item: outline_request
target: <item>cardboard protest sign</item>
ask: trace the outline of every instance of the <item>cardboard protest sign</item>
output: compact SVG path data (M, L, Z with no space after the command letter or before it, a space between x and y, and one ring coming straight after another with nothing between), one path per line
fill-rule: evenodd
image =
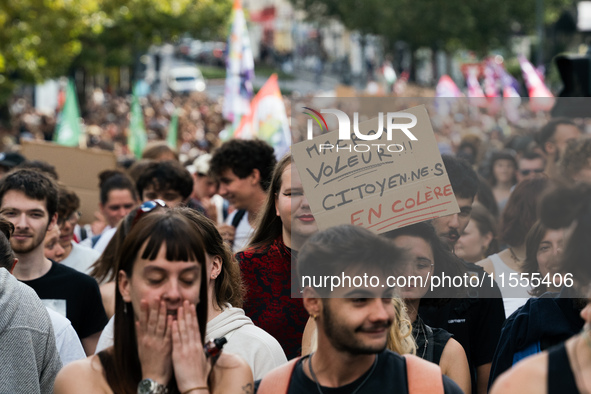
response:
M459 212L459 208L439 152L427 111L423 105L400 112L383 114L381 123L379 117L358 124L358 132L366 139L361 139L355 132L354 117L350 123L349 139L339 138L345 135L340 121L338 130L292 145L292 154L300 175L305 194L320 230L342 224L358 225L380 233L415 223ZM380 128L380 123L383 131L378 139L370 140Z
M53 143L33 141L23 141L21 153L29 160L41 160L54 165L59 176L59 181L76 193L80 199L81 204L80 211L82 215L80 220L81 224L91 223L94 219L94 213L98 210L99 198L99 181L98 174L103 170L116 168L116 158L115 153L96 149L84 149L61 146Z

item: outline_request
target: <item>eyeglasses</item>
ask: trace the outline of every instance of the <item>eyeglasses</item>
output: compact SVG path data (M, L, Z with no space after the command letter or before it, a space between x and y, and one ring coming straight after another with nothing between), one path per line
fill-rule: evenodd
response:
M425 260L421 260L417 261L410 261L406 263L406 268L410 270L415 273L417 273L420 275L425 275L429 272L430 272L434 264L429 262Z
M520 172L523 176L527 176L532 172L539 174L544 172L544 169L527 169L525 170L520 170Z
M81 216L81 212L77 211L73 212L70 216L66 218L62 217L60 218L58 217L57 223L60 228L62 226L67 222L72 225L78 224L77 223Z
M154 199L156 200L147 201L143 203L139 206L135 212L135 217L131 224L131 228L135 227L134 226L144 214L148 213L159 207L167 207L166 203L160 199Z

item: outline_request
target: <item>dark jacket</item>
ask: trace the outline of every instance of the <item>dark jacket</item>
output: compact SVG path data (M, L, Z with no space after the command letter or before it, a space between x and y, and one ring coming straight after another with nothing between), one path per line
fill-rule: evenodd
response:
M520 308L508 317L502 329L500 339L493 358L489 382L489 389L497 377L513 365L515 356L529 348L543 350L562 342L579 332L583 326L584 322L580 315L581 308L577 306L578 300L572 298L572 289L564 287L560 293L546 293L539 298L531 298Z

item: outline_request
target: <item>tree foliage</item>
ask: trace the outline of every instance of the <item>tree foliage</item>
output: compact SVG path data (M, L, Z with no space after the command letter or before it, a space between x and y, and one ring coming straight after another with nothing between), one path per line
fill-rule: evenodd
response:
M543 3L545 23L554 23L561 11L573 3L569 0L444 0L423 0L419 1L403 0L290 0L299 8L307 10L309 15L315 18L334 17L340 20L347 28L365 33L380 35L391 43L400 40L406 41L413 48L424 47L437 48L449 51L461 48L473 50L479 53L485 53L492 48L496 48L506 45L511 35L518 34L529 34L534 32L536 18L535 11L537 2Z
M68 67L70 62L81 50L81 44L77 37L86 29L85 24L89 22L85 17L94 11L91 2L79 1L76 7L71 6L73 2L53 0L20 0L0 2L0 101L9 94L17 81L31 82L40 81L64 72Z
M5 101L17 83L33 83L66 74L75 67L81 67L91 72L102 71L105 67L114 66L133 65L135 54L144 51L153 43L157 44L174 38L185 32L206 38L224 36L232 4L230 0L17 0L19 1L0 1L0 103Z
M96 34L87 31L81 38L84 47L74 64L82 67L91 72L99 72L105 67L132 65L138 53L145 52L151 44L160 44L164 42L176 40L181 34L188 33L196 37L207 39L225 37L227 26L232 4L230 0L125 0L103 0L103 6L110 18L109 22L103 26L102 30Z

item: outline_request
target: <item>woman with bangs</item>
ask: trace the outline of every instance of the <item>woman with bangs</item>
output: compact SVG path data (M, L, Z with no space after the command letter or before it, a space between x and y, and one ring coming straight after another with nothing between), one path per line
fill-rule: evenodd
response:
M116 266L122 245L133 224L136 220L136 215L146 215L156 211L168 208L163 200L152 200L143 203L135 209L128 213L119 223L114 234L110 236L109 242L102 252L101 256L97 260L91 267L89 275L96 279L99 284L104 307L108 317L112 319L115 309L115 291L117 275Z
M117 283L115 299L115 319L114 346L84 360L72 363L60 371L55 383L55 393L148 393L189 394L250 392L253 383L251 370L245 362L238 357L223 352L216 361L206 357L203 341L208 312L205 250L201 236L189 219L176 209L154 212L144 217L138 215L122 246L117 262Z

